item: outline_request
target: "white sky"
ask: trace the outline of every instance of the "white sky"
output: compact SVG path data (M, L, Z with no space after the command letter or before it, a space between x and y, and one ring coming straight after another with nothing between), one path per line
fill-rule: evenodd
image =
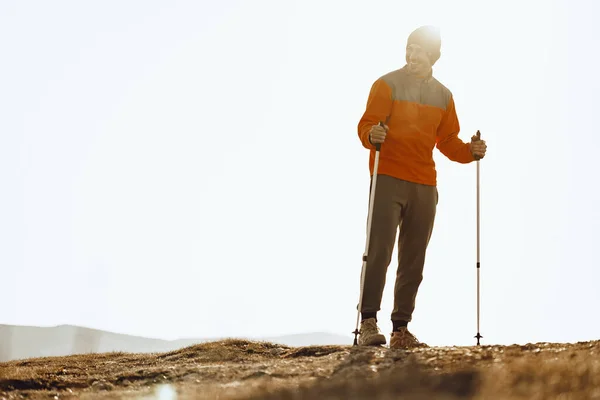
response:
M488 155L481 165L482 344L600 339L598 235L600 224L597 153L600 142L597 120L600 88L598 47L600 6L592 1L348 1L58 1L0 1L0 323L35 325L77 324L112 331L160 338L273 335L323 330L347 335L350 345L355 322L368 202L368 151L361 147L356 131L373 80L404 65L405 37L420 24L437 24L443 34L442 56L433 74L453 91L465 141L479 128L488 143ZM424 341L434 345L466 345L475 343L476 323L476 166L452 163L435 150L440 194L438 213L411 329ZM394 252L380 316L382 331L389 333L396 259Z

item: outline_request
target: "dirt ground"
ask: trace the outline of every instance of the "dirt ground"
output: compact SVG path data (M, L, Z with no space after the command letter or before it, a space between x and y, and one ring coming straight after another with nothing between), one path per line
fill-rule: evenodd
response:
M543 343L507 346L458 347L437 347L408 351L391 350L387 348L361 348L349 346L318 346L294 348L276 344L232 339L189 347L174 352L158 354L136 354L116 353L33 359L0 363L0 399L158 399L165 400L196 399L247 400L298 399L505 399L600 399L600 341L560 344Z

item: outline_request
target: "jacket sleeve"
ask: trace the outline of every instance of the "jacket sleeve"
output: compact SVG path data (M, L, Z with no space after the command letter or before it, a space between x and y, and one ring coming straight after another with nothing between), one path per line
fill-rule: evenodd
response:
M459 123L455 108L455 104L452 96L450 96L448 105L437 130L436 144L438 149L442 153L449 159L453 161L465 164L474 161L474 158L470 150L469 144L462 141L458 136L460 129Z
M363 146L368 149L375 149L374 145L369 142L369 132L372 126L377 124L381 121L386 122L392 107L392 91L389 85L381 79L377 79L372 86L368 98L365 112L364 113L358 124L358 135Z

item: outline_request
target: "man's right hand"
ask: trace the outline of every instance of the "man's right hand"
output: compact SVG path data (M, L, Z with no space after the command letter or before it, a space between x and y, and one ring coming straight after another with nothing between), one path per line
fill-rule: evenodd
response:
M388 129L388 126L384 124L383 127L379 125L373 125L369 133L369 138L372 144L383 143L385 140Z

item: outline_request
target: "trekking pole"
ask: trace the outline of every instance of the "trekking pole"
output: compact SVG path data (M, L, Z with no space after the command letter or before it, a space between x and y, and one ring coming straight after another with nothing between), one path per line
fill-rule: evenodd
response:
M381 143L375 143L376 150L374 164L374 170L371 185L369 205L367 224L367 235L365 249L362 260L363 260L362 267L360 287L360 292L356 323L356 328L354 332L354 340L353 345L356 346L358 345L357 337L359 333L359 322L362 305L364 284L370 239L372 218L374 203L376 185L380 151L381 147ZM384 125L382 121L378 124L383 127Z
M480 163L478 158L476 162L477 164L476 174L477 184L476 194L477 210L477 256L476 260L477 282L477 334L475 337L477 340L477 346L480 346L480 339L484 337L480 333ZM481 134L479 129L476 134L479 141L482 135Z

